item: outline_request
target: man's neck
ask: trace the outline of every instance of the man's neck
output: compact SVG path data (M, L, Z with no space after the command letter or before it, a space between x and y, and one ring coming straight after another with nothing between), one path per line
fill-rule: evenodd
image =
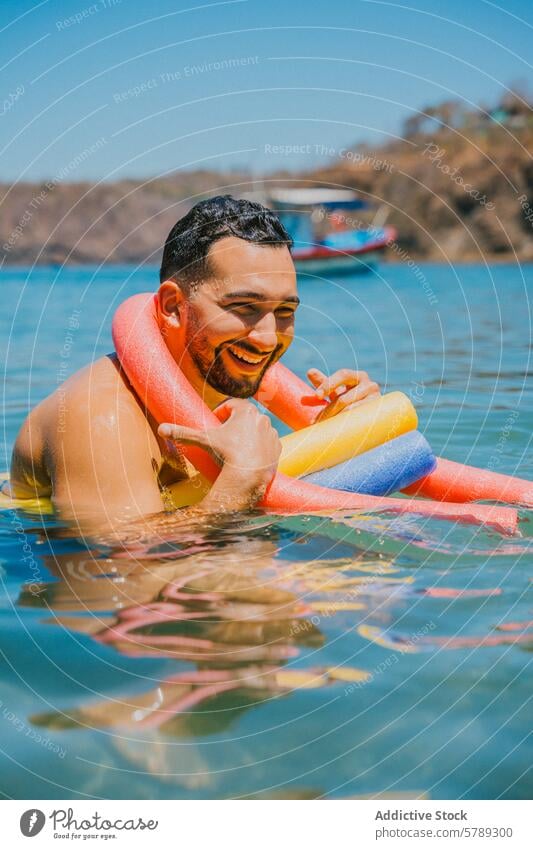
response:
M180 367L183 373L193 388L211 410L226 400L228 396L220 393L211 386L200 373L186 351L180 363Z

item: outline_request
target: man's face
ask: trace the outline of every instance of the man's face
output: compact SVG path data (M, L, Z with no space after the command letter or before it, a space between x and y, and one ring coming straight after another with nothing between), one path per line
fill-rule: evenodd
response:
M288 248L259 245L233 237L226 237L215 243L209 252L210 279L200 283L180 306L180 319L185 349L178 361L189 379L199 390L198 377L220 395L245 398L255 395L266 369L280 358L293 340L295 311L298 304L295 269Z

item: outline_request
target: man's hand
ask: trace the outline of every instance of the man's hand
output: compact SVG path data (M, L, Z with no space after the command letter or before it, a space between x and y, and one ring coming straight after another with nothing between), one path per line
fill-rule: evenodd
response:
M377 383L372 381L366 372L347 369L341 369L337 371L329 378L317 369L310 369L307 374L308 378L315 388L315 398L324 399L329 399L328 405L321 410L315 421L321 421L344 411L352 408L363 402L380 396L380 389Z
M172 424L161 424L158 430L160 436L173 442L198 446L209 452L224 467L202 505L208 509L223 510L228 509L236 510L249 508L262 498L275 473L281 450L279 437L268 416L264 415L250 402L240 399L230 399L218 407L215 413L222 422L221 426L201 431Z

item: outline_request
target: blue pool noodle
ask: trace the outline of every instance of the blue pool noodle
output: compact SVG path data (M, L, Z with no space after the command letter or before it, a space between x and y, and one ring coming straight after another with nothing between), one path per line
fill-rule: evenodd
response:
M350 492L373 495L386 495L411 485L434 470L436 463L436 459L427 441L419 431L412 431L336 466L307 475L302 479L308 482L331 488Z

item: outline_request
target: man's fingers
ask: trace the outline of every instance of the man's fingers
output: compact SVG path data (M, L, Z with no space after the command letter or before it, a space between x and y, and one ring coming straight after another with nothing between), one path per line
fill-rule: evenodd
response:
M370 397L374 397L380 394L379 386L373 382L366 382L346 392L337 399L337 403L345 407Z
M320 421L329 418L354 407L366 401L380 396L379 386L373 382L369 382L352 389L335 399L322 411L318 415L316 421Z
M226 422L234 413L250 413L256 409L252 403L243 399L231 398L220 403L213 411L214 413L221 423Z
M326 375L316 368L311 368L313 369L308 370L307 375L308 378L315 388L318 388L323 382L326 378Z
M335 415L343 410L337 407L336 402L333 402L321 410L314 420L314 424L318 423L335 416Z
M338 395L343 393L348 388L356 386L360 383L367 381L368 377L367 373L363 371L356 371L349 369L341 369L337 371L329 377L325 375L317 369L312 369L308 371L308 378L315 388L316 396L321 399L328 397L334 394Z
M323 381L317 391L320 397L328 396L339 389L357 386L362 383L368 380L368 374L363 371L355 371L348 369L340 369L328 378Z
M158 434L162 437L176 442L208 448L211 448L211 440L209 431L201 431L186 427L168 423L162 423L158 429Z
M231 405L228 401L224 401L213 410L214 414L221 423L226 422L230 418L234 411Z

